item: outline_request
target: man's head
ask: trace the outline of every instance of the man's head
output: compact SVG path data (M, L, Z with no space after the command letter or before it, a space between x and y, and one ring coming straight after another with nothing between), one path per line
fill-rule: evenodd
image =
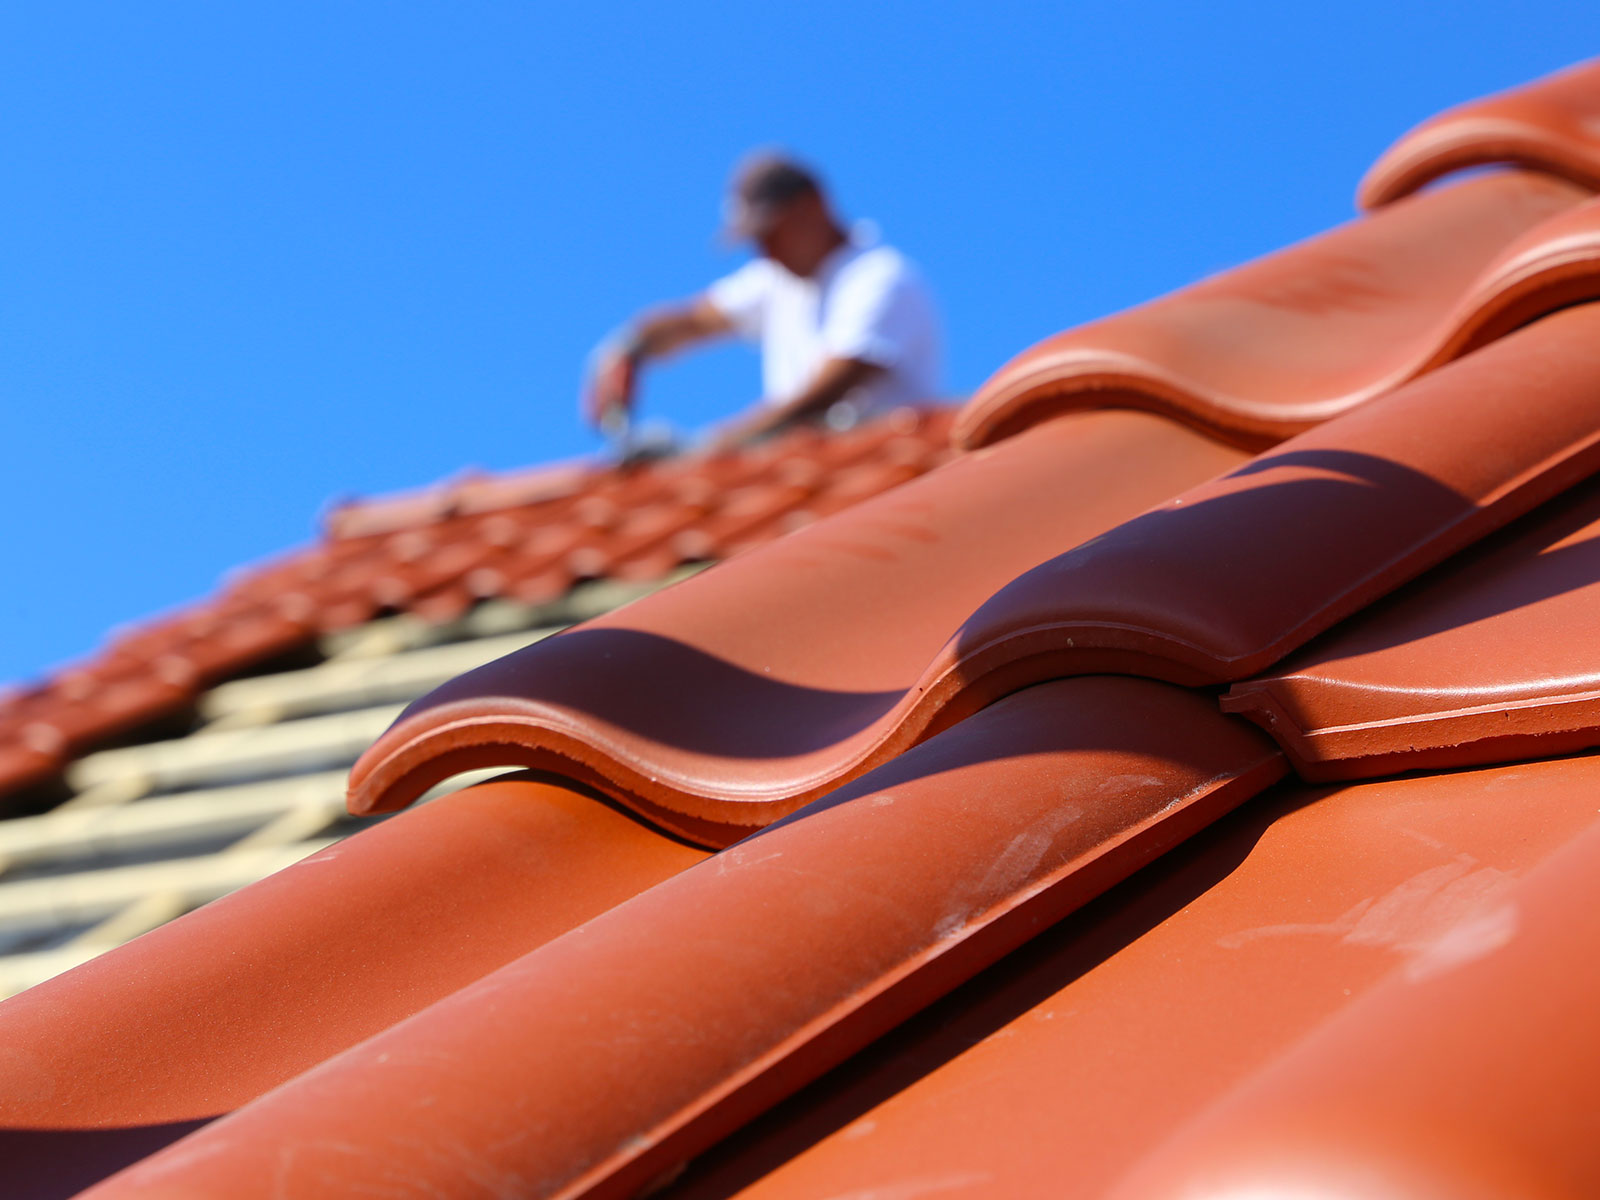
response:
M734 240L751 240L763 255L799 276L810 276L833 249L846 240L814 172L792 159L777 152L760 152L747 157L733 173L725 206L725 230Z

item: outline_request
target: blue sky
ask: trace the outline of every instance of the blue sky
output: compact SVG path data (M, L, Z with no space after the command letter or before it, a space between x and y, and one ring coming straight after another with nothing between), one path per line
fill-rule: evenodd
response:
M308 541L328 500L422 485L470 466L508 468L599 448L573 416L581 359L604 332L642 304L692 292L739 261L712 241L727 167L751 145L786 143L823 167L848 214L873 218L932 278L949 328L949 391L966 393L1011 355L1047 333L1122 308L1349 218L1357 178L1392 138L1437 109L1600 53L1600 4L1453 5L1355 0L1303 11L1267 4L800 3L647 5L514 3L35 3L0 13L0 105L8 115L0 191L0 506L0 680L28 678L93 650L112 627L211 593L223 571ZM645 411L693 428L755 398L755 357L733 347L669 365L648 380Z

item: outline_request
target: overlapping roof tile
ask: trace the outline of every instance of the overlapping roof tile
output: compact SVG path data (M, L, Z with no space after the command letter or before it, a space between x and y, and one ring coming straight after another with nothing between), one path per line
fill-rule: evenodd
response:
M1124 883L688 1168L670 1200L802 1200L934 1187L956 1198L1069 1194L1169 1200L1198 1195L1474 1196L1472 1189L1408 1188L1404 1175L1384 1174L1387 1192L1297 1170L1300 1165L1337 1172L1349 1130L1351 1152L1387 1148L1387 1168L1456 1151L1469 1168L1500 1152L1518 1166L1509 1195L1584 1195L1597 1160L1581 1117L1596 1110L1594 1026L1580 1015L1599 998L1590 970L1560 953L1534 963L1541 950L1591 937L1589 917L1548 902L1523 907L1523 887L1569 867L1581 841L1592 840L1600 757L1592 756L1322 788L1280 783ZM1326 1035L1339 1042L1344 1066L1317 1052L1332 1073L1305 1090L1271 1093L1306 1140L1273 1142L1270 1104L1250 1104L1249 1117L1214 1126L1209 1115ZM1170 1142L1191 1172L1162 1172L1170 1188L1114 1189ZM1491 1014L1453 999L1454 968L1472 966L1505 1006ZM1355 1079L1338 1123L1315 1129L1319 1090ZM1543 1161L1580 1186L1524 1188ZM1234 1192L1198 1188L1217 1166L1240 1166ZM1426 985L1414 1014L1392 1010L1393 999ZM1351 1040L1336 1031L1347 1020L1364 1031ZM1529 959L1508 958L1526 937ZM1443 1045L1461 1056L1446 1065Z
M1064 410L1112 405L1150 408L1176 416L1232 441L1260 447L1359 405L1538 316L1579 299L1600 297L1600 209L1583 188L1534 173L1516 172L1469 180L1409 199L1261 260L1238 267L1156 301L1044 340L1007 364L978 391L958 419L955 436L966 447L987 444Z
M1600 427L1594 417L1592 347L1600 338L1600 308L1580 308L1550 317L1450 367L1304 434L1219 479L1183 488L1224 463L1222 450L1198 452L1201 437L1163 419L1125 412L1084 413L1049 423L737 564L465 675L417 702L362 760L351 778L356 811L391 809L462 766L525 765L567 770L689 836L716 836L690 819L751 827L811 799L946 724L1028 683L1106 670L1192 684L1226 682L1263 669L1319 632L1600 467ZM1537 409L1513 424L1506 417L1529 407L1513 397L1534 372L1542 384ZM1131 426L1139 437L1115 448L1094 434ZM824 638L836 652L819 662L810 649ZM1003 524L1025 502L1034 521ZM1176 497L1134 519L1140 508L1177 491ZM1089 463L1117 472L1117 491ZM1044 551L1084 543L1035 566Z
M1600 576L1600 494L1591 482L1558 499L1502 537L1453 560L1396 596L1392 602L1363 614L1266 675L1234 685L1222 703L1225 709L1249 716L1271 731L1307 778L1358 777L1570 752L1600 743L1600 671L1592 660L1592 625Z
M1135 412L1084 413L971 456L698 578L455 680L415 704L361 761L351 779L354 811L396 809L457 769L505 764L555 769L591 783L688 836L718 844L748 832L892 756L933 726L940 713L918 689L929 664L983 600L1066 544L1099 535L1173 492L1237 463L1243 456L1163 418Z
M1403 137L1375 163L1362 182L1357 197L1363 208L1376 208L1413 193L1442 176L1470 167L1498 164L1513 164L1574 181L1592 190L1600 190L1600 60L1592 60L1515 89L1453 108L1427 121Z
M123 633L99 654L0 700L0 795L51 780L76 756L163 720L182 720L205 687L291 655L310 651L319 634L358 625L384 613L413 612L430 621L450 621L484 599L504 597L528 604L550 601L586 579L660 579L685 563L723 559L912 478L948 457L948 410L907 410L843 434L801 428L756 448L712 457L686 456L632 465L572 464L497 477L472 476L405 496L346 504L329 513L324 541L274 562L236 574L217 598Z
M368 1180L448 1193L459 1167L450 1147L471 1143L477 1170L504 1194L628 1195L1021 941L1279 776L1283 761L1269 742L1195 694L1139 680L1095 679L1049 684L996 705L811 808L603 915L190 1139L169 1156L154 1156L103 1189L108 1196L193 1194L339 1196ZM300 1146L288 1175L272 1168L281 1145ZM343 1148L359 1137L377 1152L353 1157Z
M394 810L458 770L511 764L536 770L415 809L0 1008L0 1047L20 1046L26 1075L0 1087L15 1156L56 1193L98 1179L93 1197L395 1194L485 1196L971 1194L1181 1195L1200 1176L1270 1190L1336 1171L1345 1133L1374 1179L1438 1191L1493 1170L1520 1190L1590 1178L1597 1162L1576 1113L1600 1105L1594 972L1565 969L1590 929L1565 917L1592 889L1595 756L1572 754L1591 690L1581 651L1600 426L1593 180L1514 153L1523 168L1418 194L1312 243L1060 339L1003 371L961 419L969 454L676 587L466 673L408 709L352 773L355 810ZM326 546L246 585L238 603L313 627L399 606L458 613L478 592L537 595L600 571L654 570L706 542L735 549L920 472L935 455L880 427L840 442L811 432L818 468L779 448L578 484L566 467L508 489L481 479L335 514ZM1406 770L1471 742L1470 769L1318 788L1279 778L1288 769ZM218 619L203 608L186 628L109 657L129 680ZM1600 105L1600 80L1584 72L1531 88L1546 104ZM1459 704L1474 691L1534 724L1502 737ZM496 506L509 489L528 510L568 514L523 537Z

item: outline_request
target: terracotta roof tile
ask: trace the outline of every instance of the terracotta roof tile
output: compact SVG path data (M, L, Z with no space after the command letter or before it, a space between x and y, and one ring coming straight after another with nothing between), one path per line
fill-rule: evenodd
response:
M540 595L710 554L734 557L711 572L462 675L406 711L353 772L355 808L393 810L453 772L515 763L543 769L419 807L0 1007L0 1046L19 1045L27 1072L0 1085L1 1151L60 1193L132 1162L91 1196L339 1195L374 1186L415 1193L860 1195L927 1184L982 1195L1107 1193L1145 1160L1167 1164L1139 1195L1212 1168L1269 1188L1329 1163L1333 1127L1382 1174L1453 1185L1485 1162L1519 1186L1543 1166L1590 1170L1592 973L1569 968L1595 930L1565 919L1592 889L1595 755L1325 788L1276 783L1286 759L1258 730L1217 708L1216 686L1294 660L1399 682L1398 713L1430 710L1425 689L1520 688L1545 702L1583 656L1537 655L1574 637L1593 572L1569 550L1600 459L1600 305L1593 300L1600 218L1581 187L1521 170L1420 194L1306 245L1050 343L968 410L983 446L879 497L872 494L938 463L943 416L911 414L836 436L810 429L735 455L482 477L335 511L324 544L237 581L221 599L124 637L105 658L0 705L0 766L57 762L144 708L155 684L180 702L206 681L333 623L404 611L369 634L375 645L484 595ZM312 712L296 730L235 730L94 755L70 777L106 781L127 764L181 787L278 762L321 768L371 735L395 708L327 713L329 697L441 678L476 658L404 663L377 682L335 664L278 697ZM1388 639L1367 663L1315 656L1361 637ZM278 684L242 680L227 695L246 709ZM1297 436L1249 462L1222 442L1262 443ZM1500 740L1500 752L1571 748Z
M566 770L628 802L739 826L760 825L894 754L924 734L1023 686L1064 675L1110 671L1194 684L1221 684L1263 669L1329 626L1555 495L1600 465L1592 348L1600 338L1600 305L1559 313L1360 409L1303 434L1227 476L1193 487L1132 521L1138 509L1225 464L1223 454L1162 419L1093 413L1055 421L806 532L733 566L465 675L415 703L352 773L352 811L392 809L452 772L454 758ZM1531 372L1541 379L1540 405L1510 427L1506 418ZM1034 522L1007 522L1026 486ZM1044 549L1094 538L1029 570ZM1114 449L1096 439L1110 429L1138 435ZM832 641L832 661L815 662L815 638ZM1118 472L1121 495L1090 464Z
M1206 1112L1248 1081L1387 988L1413 990L1430 953L1481 949L1483 973L1497 979L1524 1015L1480 1024L1436 989L1424 993L1435 1028L1419 1030L1418 1058L1398 1038L1384 1049L1344 1042L1346 1077L1365 1077L1364 1115L1404 1132L1396 1144L1435 1158L1434 1129L1457 1128L1458 1105L1497 1115L1496 1125L1470 1125L1473 1146L1551 1153L1550 1162L1593 1165L1592 1138L1543 1105L1566 1101L1573 1116L1595 1111L1593 1027L1568 1000L1594 1004L1588 953L1575 948L1592 934L1592 914L1541 906L1502 949L1479 921L1522 897L1518 880L1559 868L1564 846L1592 835L1600 756L1322 788L1280 785L1153 864L899 1031L690 1167L669 1200L791 1200L882 1194L915 1180L952 1180L951 1196L1055 1196L1066 1179L1075 1195L1100 1197L1192 1123L1203 1156ZM1528 935L1533 953L1563 939L1567 928L1574 948L1521 971L1501 957ZM1264 1187L1198 1194L1284 1196L1305 1179L1292 1175L1259 1179ZM1222 1145L1238 1148L1269 1112L1252 1104L1250 1123L1231 1122ZM1396 1072L1397 1106L1387 1106L1390 1054L1398 1065L1426 1061L1437 1073ZM1277 1095L1294 1121L1313 1114L1297 1103L1322 1088ZM1358 1147L1382 1127L1341 1123L1326 1130L1359 1130ZM1535 1041L1545 1013L1555 1015L1553 1041ZM1280 1142L1288 1169L1306 1140ZM1498 1100L1501 1085L1508 1105L1528 1101L1529 1124ZM1433 1057L1442 1041L1461 1057L1455 1066ZM1466 1164L1481 1163L1471 1146L1456 1146ZM1576 976L1571 991L1558 977L1570 965ZM1471 1073L1496 1071L1486 1088ZM1420 1194L1473 1195L1450 1187ZM1373 1195L1359 1187L1332 1195Z
M383 1029L705 856L580 793L532 781L488 785L442 799L339 845L0 1005L0 1045L50 1045L28 1089L0 1093L0 1126L37 1131L6 1143L8 1176L81 1173L85 1153L93 1170L80 1187L120 1165L95 1129L114 1127L188 1132L184 1124L230 1111L339 1051ZM42 1131L81 1131L72 1149ZM178 1029L205 1030L204 1036L172 1035ZM155 1149L146 1142L128 1160Z
M1184 487L1238 464L1242 455L1171 422L1141 412L1079 412L979 455L971 455L671 589L465 676L417 703L361 761L351 779L354 811L395 809L453 771L457 757L560 770L586 780L678 829L680 817L722 823L728 837L765 823L899 752L929 730L936 711L918 704L918 679L973 609L1015 577L1068 545L1096 536ZM796 495L785 510L758 510L773 532L801 500ZM895 477L880 474L840 485L879 491ZM677 547L697 556L704 546Z
M1497 889L1464 922L1426 946L1408 967L1200 1119L1113 1194L1117 1200L1155 1200L1193 1195L1198 1183L1214 1194L1293 1195L1337 1190L1349 1195L1586 1195L1600 1190L1600 1160L1594 1152L1592 1115L1600 1098L1593 1067L1600 1049L1593 1013L1600 1000L1600 962L1592 952L1600 935L1600 828L1592 828L1523 879Z
M1370 170L1360 185L1358 200L1363 207L1372 208L1393 202L1454 171L1489 164L1510 164L1543 171L1600 191L1600 60L1592 60L1520 87L1454 108L1431 119L1405 135Z
M1600 743L1600 668L1591 631L1600 589L1600 493L1592 482L1553 502L1497 540L1459 556L1397 594L1391 602L1354 617L1267 676L1234 685L1222 704L1262 724L1288 751L1301 773L1313 778L1346 778L1567 753Z
M1158 300L1045 340L1011 361L977 392L960 415L954 437L966 447L986 444L1048 416L1075 407L1113 404L1152 408L1257 447L1295 433L1387 391L1523 321L1580 298L1600 296L1600 207L1589 206L1581 219L1583 251L1574 257L1575 228L1562 217L1589 195L1576 186L1525 171L1480 178L1426 193Z
M986 673L1002 674L1008 686L1090 671L1112 671L1203 685L1223 684L1265 669L1317 634L1600 469L1600 408L1595 404L1596 345L1600 343L1600 303L1560 311L1439 371L1279 445L1229 475L1197 486L1088 545L1049 561L999 592L964 625L960 639L922 681L923 696L977 686ZM1537 379L1537 403L1528 402L1529 381Z

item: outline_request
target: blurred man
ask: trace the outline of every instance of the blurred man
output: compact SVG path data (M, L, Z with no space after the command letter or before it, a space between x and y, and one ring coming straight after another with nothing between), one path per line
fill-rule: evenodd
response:
M754 245L760 256L690 300L640 315L597 350L585 399L586 416L602 428L624 427L634 404L642 365L685 347L736 334L761 344L764 399L717 430L711 447L724 449L799 422L822 422L838 428L901 405L928 401L938 395L941 339L931 297L916 268L895 249L852 234L836 216L817 177L808 168L781 154L763 153L748 158L734 174L726 204L726 233Z

